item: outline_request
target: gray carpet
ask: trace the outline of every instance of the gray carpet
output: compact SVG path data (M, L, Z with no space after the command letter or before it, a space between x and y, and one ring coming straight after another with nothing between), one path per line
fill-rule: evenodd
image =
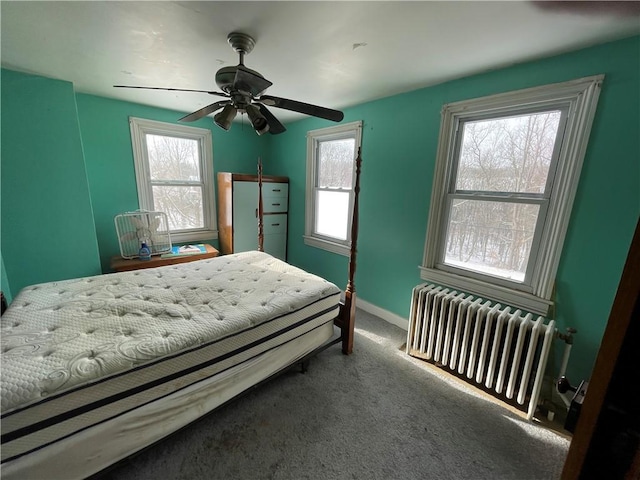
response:
M122 464L104 477L112 480L155 479L515 479L558 479L569 446L566 439L524 419L425 366L422 362L405 355L398 347L406 341L404 331L358 309L354 355L344 357L336 344L312 359L308 373L288 372Z

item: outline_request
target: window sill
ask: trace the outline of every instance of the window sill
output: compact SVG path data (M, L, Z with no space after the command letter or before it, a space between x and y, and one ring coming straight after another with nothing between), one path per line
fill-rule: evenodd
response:
M174 233L170 233L171 240L172 244L182 243L189 242L211 240L218 239L218 230L198 230L200 231L188 232Z
M303 236L305 244L311 246L329 251L330 252L338 254L345 256L349 256L350 252L350 247L346 245L322 239L315 237L305 235Z
M519 291L502 286L496 285L431 268L420 267L420 275L421 279L442 285L463 290L468 293L481 296L494 301L501 302L513 307L546 316L554 302L533 295L529 293Z

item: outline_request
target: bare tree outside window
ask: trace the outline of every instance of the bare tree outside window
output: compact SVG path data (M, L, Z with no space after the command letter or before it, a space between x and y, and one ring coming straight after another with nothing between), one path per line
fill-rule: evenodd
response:
M355 139L350 138L346 139L325 141L319 143L318 167L317 186L324 188L338 188L351 189L353 178L353 167L355 147Z
M604 74L450 103L443 105L422 264L420 268L421 279L545 316L553 305L554 289L564 241L570 222L571 211L603 81Z
M350 255L351 232L350 223L354 200L355 157L362 140L362 120L307 132L307 160L305 206L305 227L304 244L346 256Z
M213 154L211 130L206 129L133 117L129 118L138 196L138 207L143 210L162 212L166 214L172 243L182 243L215 239L218 235L216 217L213 178Z
M524 280L542 202L547 196L546 187L556 142L561 114L560 110L504 118L467 122L463 124L454 190L450 197L451 204L445 246L445 263L459 267L520 282Z
M348 231L350 193L352 188L355 144L355 138L322 141L318 143L317 179L315 229L317 233L342 240L346 240Z
M152 180L193 180L200 181L199 157L198 140L151 134L146 134L146 141L149 158L150 175Z
M182 230L198 228L203 228L204 224L203 213L203 184L200 170L199 141L191 139L151 134L147 134L146 139L153 196L153 205L154 209L165 212L168 218L170 230Z

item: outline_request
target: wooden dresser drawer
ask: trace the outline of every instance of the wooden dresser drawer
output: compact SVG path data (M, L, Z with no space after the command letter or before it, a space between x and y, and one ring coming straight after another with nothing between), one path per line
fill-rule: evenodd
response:
M287 228L287 214L276 214L274 215L264 215L263 220L263 231L265 235L278 234L286 234Z
M287 197L267 196L263 196L263 213L283 212L287 212Z
M283 183L263 182L262 187L263 198L270 197L284 197L286 201L288 197L288 183Z

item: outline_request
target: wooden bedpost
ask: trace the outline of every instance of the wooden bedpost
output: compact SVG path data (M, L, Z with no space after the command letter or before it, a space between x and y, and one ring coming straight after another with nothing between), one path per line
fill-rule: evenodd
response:
M258 157L258 182L259 192L258 209L257 213L258 217L258 251L262 252L264 251L263 242L264 244L263 221L263 210L262 181L262 164L261 157Z
M348 282L345 291L345 300L344 305L341 310L341 324L342 352L347 355L352 353L353 347L356 307L356 292L354 280L356 267L356 262L357 242L359 226L359 204L360 182L361 165L362 161L361 156L361 147L359 147L356 162L356 177L354 191L354 199L353 216L351 230L351 244L348 268Z

